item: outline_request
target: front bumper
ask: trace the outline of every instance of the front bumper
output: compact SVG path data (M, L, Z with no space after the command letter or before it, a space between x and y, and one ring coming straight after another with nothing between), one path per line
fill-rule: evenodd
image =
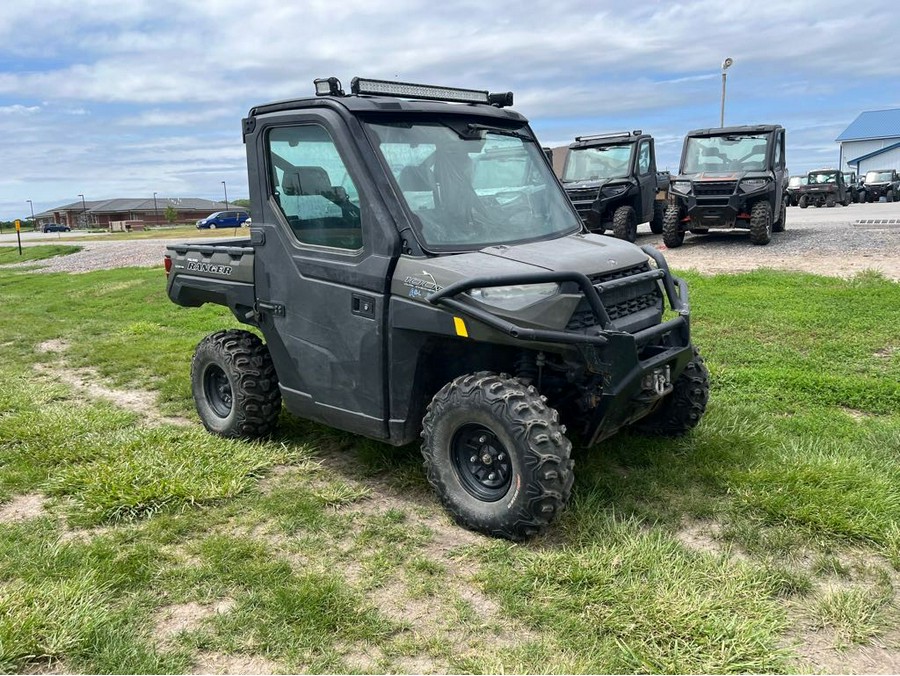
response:
M577 350L589 371L601 377L603 386L591 410L585 436L591 445L612 434L623 426L648 414L670 390L671 385L692 358L693 350L690 338L690 314L687 285L683 280L672 275L663 256L654 247L646 246L642 250L656 261L657 268L619 279L593 284L585 274L571 272L540 272L474 278L455 283L428 296L429 302L466 316L512 338L523 346L539 350L541 345L566 346ZM574 283L581 291L594 317L595 323L584 330L554 330L525 327L461 300L458 296L474 288L537 283ZM602 294L652 280L661 284L670 307L678 316L643 329L629 332L617 329L602 299ZM648 386L648 382L659 384L663 373L669 389Z

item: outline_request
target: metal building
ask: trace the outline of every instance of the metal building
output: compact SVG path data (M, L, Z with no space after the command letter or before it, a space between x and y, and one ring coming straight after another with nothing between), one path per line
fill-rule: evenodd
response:
M900 171L900 108L863 112L835 139L840 145L840 168L844 171L855 171L859 177L871 170L895 169Z

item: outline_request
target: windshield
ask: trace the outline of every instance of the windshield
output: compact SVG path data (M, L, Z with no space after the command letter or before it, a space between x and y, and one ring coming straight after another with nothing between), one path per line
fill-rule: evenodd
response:
M768 134L751 134L749 135L730 135L707 137L689 137L685 150L682 173L688 174L706 172L729 172L762 171L766 170L766 157Z
M834 183L837 179L837 172L831 171L833 172L820 172L810 173L808 176L808 184L813 184Z
M892 176L891 172L874 171L870 171L866 173L865 180L866 183L881 182L889 182Z
M789 187L796 187L807 184L807 177L803 176L792 176L789 180Z
M426 246L433 249L476 249L495 244L514 243L558 236L580 230L581 223L555 179L538 143L515 132L456 122L424 121L416 122L368 123L367 127L374 132L378 148L395 179L409 209L415 217L413 222Z
M582 148L574 148L569 151L566 162L562 180L566 182L607 179L628 177L633 144Z

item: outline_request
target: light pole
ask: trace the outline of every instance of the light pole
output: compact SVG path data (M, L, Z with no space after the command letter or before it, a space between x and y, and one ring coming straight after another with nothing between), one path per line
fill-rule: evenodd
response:
M33 208L33 203L31 199L26 200L26 201L30 206L31 216L33 231L36 231L36 223Z
M157 197L157 193L155 192L153 193L154 211L154 221L157 226L159 222L158 217Z
M724 127L724 113L725 105L726 83L726 71L733 63L733 58L727 57L722 64L722 89L721 100L720 123L720 127Z
M87 225L86 206L85 199L83 194L80 194L77 196L81 197L83 207L82 220L83 226L86 227Z
M228 205L227 188L226 183L225 181L221 181L223 188L225 197L225 201L226 211L228 210Z

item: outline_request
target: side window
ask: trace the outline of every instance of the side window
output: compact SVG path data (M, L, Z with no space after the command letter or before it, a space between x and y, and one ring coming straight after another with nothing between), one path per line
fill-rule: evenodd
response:
M642 141L639 148L638 165L638 174L643 175L649 173L651 164L650 149L650 145L649 141Z
M774 162L775 164L775 168L782 168L784 165L784 158L783 154L784 146L784 134L779 132L777 139L776 145Z
M359 194L328 131L319 125L311 124L271 129L267 138L272 193L295 237L300 243L353 250L362 248L362 232Z

